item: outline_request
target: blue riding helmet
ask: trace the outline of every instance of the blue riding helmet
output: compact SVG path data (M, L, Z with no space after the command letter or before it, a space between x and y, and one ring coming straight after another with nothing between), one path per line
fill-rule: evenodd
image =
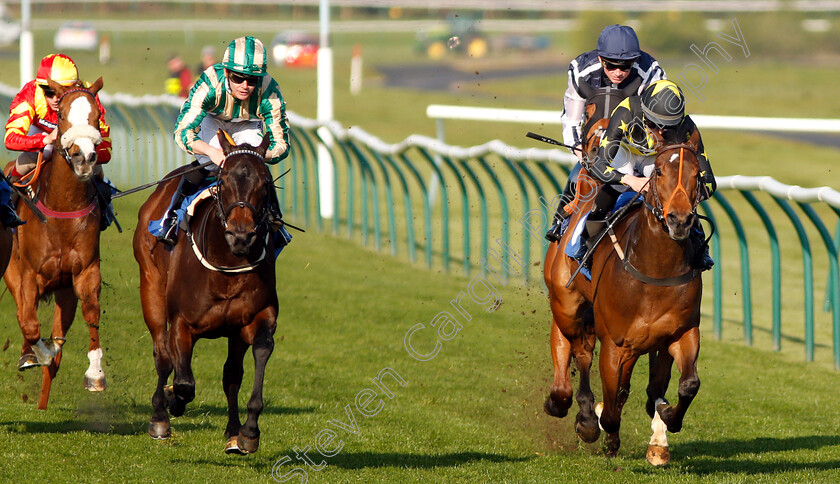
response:
M605 27L599 36L596 50L598 55L606 59L621 60L630 60L638 58L641 55L639 43L636 33L631 27L616 24Z

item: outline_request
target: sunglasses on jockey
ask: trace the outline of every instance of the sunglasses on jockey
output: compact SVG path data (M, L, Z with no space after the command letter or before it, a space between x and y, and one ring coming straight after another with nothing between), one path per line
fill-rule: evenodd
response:
M242 84L244 81L248 86L253 87L257 86L261 78L254 76L244 76L234 72L230 72L228 77L231 82L235 84Z
M636 59L626 60L614 60L610 59L602 58L603 66L608 70L614 70L629 71Z

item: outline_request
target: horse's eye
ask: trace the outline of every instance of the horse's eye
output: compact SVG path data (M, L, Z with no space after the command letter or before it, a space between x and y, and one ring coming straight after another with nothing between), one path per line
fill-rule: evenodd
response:
M662 174L661 169L657 167L655 170L656 176L662 176Z

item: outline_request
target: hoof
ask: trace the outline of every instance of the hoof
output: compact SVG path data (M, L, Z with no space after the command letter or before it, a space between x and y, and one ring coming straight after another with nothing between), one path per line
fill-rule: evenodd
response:
M249 438L241 434L237 438L237 446L240 451L244 454L249 454L257 452L259 445L259 437L255 438Z
M150 422L148 430L150 437L157 440L161 440L168 439L171 434L170 430L170 426L168 422Z
M651 465L655 466L660 467L664 466L668 464L670 460L670 453L668 447L664 447L656 445L649 445L648 449L646 453L646 459Z
M544 403L544 409L545 413L553 417L562 418L566 416L571 405L566 406L560 405L549 395L546 399Z
M37 357L33 354L25 354L20 357L19 361L18 366L19 371L23 371L35 367L40 366Z
M227 454L245 455L248 453L239 448L238 441L238 436L231 436L228 440L225 447L224 452Z
M593 443L599 439L601 430L597 425L592 426L588 427L584 425L581 418L579 414L576 420L575 426L575 430L577 434L582 441L586 443Z
M84 381L84 386L85 390L92 392L99 392L104 391L107 387L107 385L105 377L102 377L94 379L85 376Z

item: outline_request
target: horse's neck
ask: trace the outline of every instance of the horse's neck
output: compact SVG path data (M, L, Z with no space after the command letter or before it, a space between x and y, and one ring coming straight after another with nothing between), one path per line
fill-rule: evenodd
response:
M40 185L39 198L45 201L52 210L78 210L90 204L91 200L91 182L83 182L78 179L69 164L59 152L55 150L50 161L45 165L43 174L44 180Z
M686 241L679 242L672 239L650 210L642 208L632 220L628 226L629 240L626 251L631 263L638 268L646 268L645 274L655 277L671 277L677 269L689 264L685 249Z

